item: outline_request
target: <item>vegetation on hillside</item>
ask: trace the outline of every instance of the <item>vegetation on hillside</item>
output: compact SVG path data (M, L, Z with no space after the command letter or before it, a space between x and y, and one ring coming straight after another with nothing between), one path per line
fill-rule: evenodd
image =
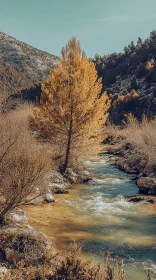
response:
M98 79L94 64L88 60L85 54L81 49L79 42L77 42L75 38L72 38L62 50L62 56L60 66L53 70L50 77L43 84L40 105L35 111L35 115L34 122L41 135L49 140L52 144L55 151L55 158L58 158L61 172L64 173L69 165L71 166L79 154L85 151L89 153L93 147L96 147L96 153L97 153L99 145L103 137L102 131L108 115L107 111L109 107L109 102L106 93L103 93L101 97L100 97L102 85L101 83L101 79Z
M150 37L143 41L139 37L136 46L132 40L131 44L124 48L124 53L114 53L110 55L106 55L102 56L96 55L94 59L99 76L102 77L103 85L105 87L109 86L110 84L115 83L116 79L120 76L133 75L131 82L130 89L135 89L136 91L139 87L139 84L137 84L136 79L137 77L139 79L144 78L149 88L151 84L156 82L156 31L150 32Z
M32 86L33 84L31 81L24 73L16 71L14 67L8 63L7 63L0 61L0 98L4 100L4 99L6 100L9 95L17 92L17 90L28 87Z
M14 38L9 36L4 33L0 32L0 99L6 100L10 94L14 94L27 88L28 89L40 80L42 80L48 76L53 67L55 67L59 62L59 58L53 55L43 51L37 49L31 46L19 41Z
M137 118L141 119L142 115L145 114L149 118L153 118L156 114L156 47L156 31L150 32L150 37L143 41L140 37L138 40L136 46L132 40L131 44L124 48L124 51L121 53L114 53L109 55L99 56L97 54L93 60L96 66L99 77L102 77L103 90L107 91L108 95L112 95L113 106L111 106L109 111L110 115L109 120L116 124L121 124L122 119L125 119L125 115L131 113ZM138 95L137 99L135 94L133 99L131 93L135 91ZM123 96L131 97L126 99L125 97L123 101ZM118 98L121 94L122 98Z

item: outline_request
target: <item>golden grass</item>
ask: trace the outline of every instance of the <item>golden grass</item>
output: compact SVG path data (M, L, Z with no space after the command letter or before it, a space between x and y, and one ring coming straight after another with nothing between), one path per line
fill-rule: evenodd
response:
M141 122L138 121L134 116L130 114L127 119L127 123L125 125L122 129L116 126L109 124L107 128L107 134L117 143L122 147L127 146L125 145L130 145L132 149L133 149L138 153L142 155L147 161L147 165L150 166L156 166L156 119L154 120L148 120L144 115Z

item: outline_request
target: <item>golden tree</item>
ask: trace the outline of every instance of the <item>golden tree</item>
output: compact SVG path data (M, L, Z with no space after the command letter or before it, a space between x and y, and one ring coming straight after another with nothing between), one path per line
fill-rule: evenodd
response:
M98 79L94 63L88 60L85 54L81 49L79 41L76 40L76 38L72 38L62 50L62 56L59 66L53 70L50 76L42 85L42 92L40 106L36 109L34 121L44 137L48 137L52 141L58 156L62 161L61 170L64 174L72 158L76 158L77 154L85 148L85 151L89 151L92 146L98 146L102 138L103 127L108 115L107 111L109 107L109 101L106 93L101 94L102 86L101 79Z

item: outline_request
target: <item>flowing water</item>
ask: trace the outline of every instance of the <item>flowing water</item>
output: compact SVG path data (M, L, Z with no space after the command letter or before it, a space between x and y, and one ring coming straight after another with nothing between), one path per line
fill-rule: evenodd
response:
M132 175L128 175L121 171L109 163L107 155L95 157L91 160L85 163L89 171L92 175L93 179L89 184L76 186L76 188L70 190L69 194L57 195L57 203L39 206L30 206L26 208L31 224L37 227L48 235L53 241L58 249L62 251L66 251L69 244L73 241L81 241L84 255L91 255L95 262L102 262L102 252L112 252L113 256L118 256L125 260L125 267L127 279L134 280L146 280L146 275L143 269L150 268L156 271L156 235L155 237L156 228L155 224L156 220L156 211L151 205L144 203L130 203L125 200L123 196L136 195L138 190L135 183L132 179Z

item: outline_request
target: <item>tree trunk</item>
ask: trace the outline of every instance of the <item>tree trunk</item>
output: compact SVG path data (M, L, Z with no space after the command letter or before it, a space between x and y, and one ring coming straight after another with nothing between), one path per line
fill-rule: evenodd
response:
M69 159L70 150L71 142L72 128L72 115L71 113L71 117L69 130L68 137L67 148L66 152L65 161L62 167L61 173L64 174L67 168Z

